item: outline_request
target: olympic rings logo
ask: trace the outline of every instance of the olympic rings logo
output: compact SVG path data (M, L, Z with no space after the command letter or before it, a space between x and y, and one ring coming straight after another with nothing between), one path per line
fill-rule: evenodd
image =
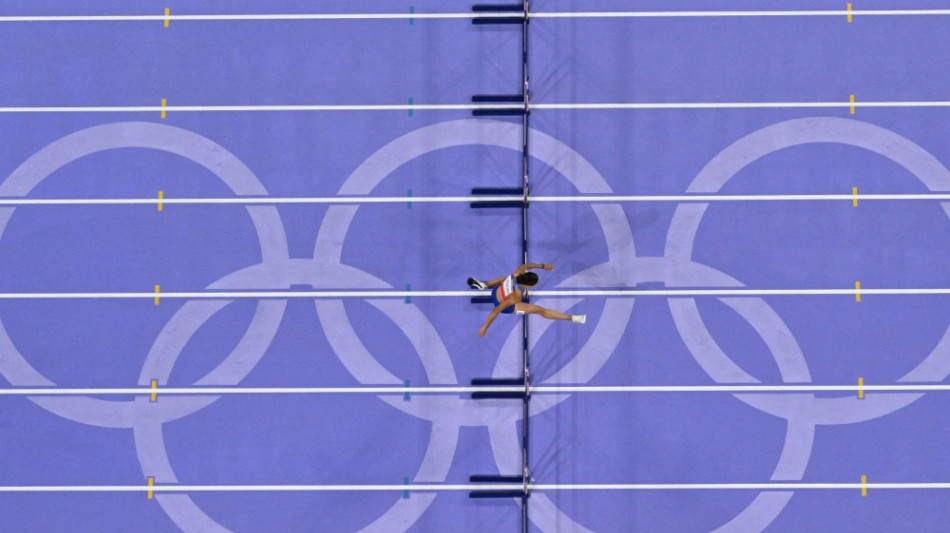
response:
M184 157L210 170L237 195L268 195L264 186L239 159L209 139L183 129L150 123L124 122L93 127L68 135L35 153L0 184L0 197L26 196L58 167L91 154L124 147L150 148ZM720 152L695 178L687 192L715 193L747 164L778 150L814 142L838 143L862 148L885 156L917 176L931 191L950 191L950 171L916 144L883 128L852 120L828 118L783 121L750 134ZM282 221L273 206L247 206L261 249L261 263L234 272L209 285L207 289L253 290L284 289L303 284L318 288L383 289L392 287L374 275L342 263L342 251L358 206L330 206L321 224L311 258L291 258ZM670 225L663 257L637 257L630 222L619 204L591 204L605 238L607 260L563 280L559 288L627 286L637 282L663 282L669 287L738 287L741 281L692 259L693 242L708 204L679 204ZM428 448L414 478L416 482L443 482L452 464L462 426L486 426L498 471L521 472L517 427L522 410L463 399L424 396L408 403L381 396L390 406L432 423ZM30 400L53 414L85 425L132 429L141 469L161 484L178 482L166 450L161 426L192 414L218 400L212 397L168 397L156 405L143 398L123 402L86 398L35 397ZM786 442L771 478L775 480L801 480L808 463L816 425L858 422L884 416L914 402L922 394L880 394L861 402L848 398L827 399L797 394L736 394L745 404L787 421ZM521 126L501 121L468 119L435 124L404 135L375 152L343 182L340 195L367 195L401 165L436 150L475 144L520 151L522 138ZM544 381L545 385L589 382L616 351L633 312L633 298L606 298L594 331L569 362ZM194 385L238 386L264 356L287 308L283 300L260 300L242 341L215 367ZM314 307L331 347L348 372L361 384L399 384L403 383L368 351L351 325L342 300L317 300ZM454 384L458 381L449 351L433 325L417 306L370 298L367 302L387 316L405 335L419 355L430 384ZM188 340L230 301L188 300L176 311L146 354L138 385L157 377L164 384ZM705 325L693 298L671 298L667 302L677 330L697 363L717 383L758 383L723 351ZM784 382L811 382L804 354L780 316L761 298L719 298L753 327L772 352ZM583 194L613 192L596 169L567 145L539 131L532 131L532 157L549 165ZM766 528L788 504L792 491L763 493L716 531L754 531ZM0 317L0 372L13 386L55 386L17 350ZM185 531L228 531L185 494L158 494L156 499L170 518ZM400 499L362 531L405 531L425 513L437 495L422 494L412 499ZM950 326L938 344L920 364L897 381L940 382L950 374ZM534 494L532 520L542 531L589 531L542 494ZM496 363L495 377L516 373L521 362L507 357L521 341L519 328L513 328ZM532 414L538 414L569 399L567 394L534 397ZM0 207L0 239L15 208ZM532 324L532 343L541 338L551 323ZM559 301L565 310L581 300Z

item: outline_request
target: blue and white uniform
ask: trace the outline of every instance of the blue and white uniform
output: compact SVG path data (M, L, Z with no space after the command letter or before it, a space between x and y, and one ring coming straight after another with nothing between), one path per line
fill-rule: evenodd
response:
M501 284L492 290L492 299L494 306L498 306L511 294L515 291L515 282L513 276L509 275ZM515 307L513 304L502 311L503 314L515 314Z

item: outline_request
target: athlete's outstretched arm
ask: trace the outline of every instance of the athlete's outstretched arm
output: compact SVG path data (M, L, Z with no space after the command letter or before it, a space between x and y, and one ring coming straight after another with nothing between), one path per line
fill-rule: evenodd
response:
M550 264L527 263L520 266L513 274L513 275L517 276L527 272L530 270L535 269L553 270L554 266Z
M488 328L495 319L502 311L511 306L512 306L521 301L520 291L511 294L502 302L497 306L491 310L485 323L478 333L480 337L484 336L486 333Z

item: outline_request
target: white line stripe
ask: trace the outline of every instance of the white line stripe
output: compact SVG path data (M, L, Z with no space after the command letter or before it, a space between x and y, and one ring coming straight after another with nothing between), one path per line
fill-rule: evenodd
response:
M208 106L77 106L0 107L0 113L100 113L123 112L159 113L163 111L170 113L199 112L285 112L342 111L412 111L480 110L495 109L518 110L524 109L523 104L418 104L342 105L230 105ZM677 109L681 110L698 109L795 109L869 107L880 108L913 108L950 107L950 101L869 101L856 103L846 102L666 102L658 103L643 102L639 103L625 102L603 103L532 103L531 110L664 110Z
M155 389L142 387L118 388L0 388L0 396L68 396L123 395L148 396L152 394L168 396L193 395L306 395L329 394L391 394L395 395L412 394L466 394L476 392L524 392L524 386L434 386L424 387L369 386L363 387L172 387ZM606 393L789 393L809 392L856 392L860 390L867 392L950 392L950 384L839 385L805 385L731 385L633 386L547 385L530 387L531 394Z
M941 295L950 294L950 288L896 288L862 289L724 289L588 290L532 291L533 295L541 297L622 297L657 296L673 297L776 296L809 295L924 295ZM164 299L229 299L248 298L252 299L289 298L394 298L419 297L467 297L478 296L482 293L473 291L225 291L209 292L164 292L159 295ZM66 293L0 293L0 300L50 299L153 299L158 295L154 292L70 292Z
M950 101L868 101L855 103L847 102L706 102L634 103L625 102L603 103L531 103L531 110L589 110L600 109L611 110L634 109L757 109L790 108L799 109L816 108L885 107L950 107Z
M69 206L178 204L189 205L326 204L398 204L410 202L417 203L457 203L515 201L521 200L522 196L511 195L505 196L385 197L353 197L347 196L325 197L238 197L216 198L94 198L86 199L0 198L0 206L32 206L55 205ZM648 202L749 202L772 201L842 201L853 202L854 194L800 194L796 195L688 195L640 196L529 196L528 201L535 203L599 203L620 202L625 203ZM950 194L944 193L924 194L876 194L856 195L861 201L950 201Z
M85 485L65 486L0 486L0 493L65 493L88 492L172 492L176 493L195 492L399 492L404 491L425 492L518 490L523 486L517 483L501 484L429 484L324 485L188 485L121 485L99 486ZM529 491L582 491L586 490L609 491L684 490L756 490L891 490L950 489L950 483L935 482L921 483L792 483L774 482L770 483L707 483L685 484L528 484Z
M857 16L941 16L950 15L950 9L922 9L918 10L822 10L746 11L662 11L598 12L529 12L529 18L712 18L735 17L808 17L821 16L844 17L848 15Z
M925 392L950 391L950 384L898 384L894 385L742 385L671 386L606 386L564 385L531 387L531 393L558 393L615 392L636 393L675 392L698 392L751 393L776 392L856 392L860 390L884 392ZM143 395L146 390L142 389Z
M153 106L83 106L25 107L0 107L0 113L50 113L161 112L269 112L292 111L298 112L315 111L367 111L474 110L497 109L520 110L524 106L508 104L485 105L481 104L441 104L345 105L267 105L201 106L168 106L164 108ZM837 102L713 102L627 103L568 103L532 104L533 110L614 110L637 109L755 109L788 108L793 109L826 108L875 107L950 107L949 101L894 102L866 102L854 104Z
M141 15L83 15L61 16L0 16L0 22L115 22L124 21L133 22L170 21L247 21L312 20L394 20L417 19L470 19L490 17L497 18L524 18L524 12L474 12L452 13L305 13L249 14ZM550 18L670 18L777 17L808 17L883 16L941 16L950 15L950 9L911 9L907 10L839 10L727 11L641 11L587 12L529 12L528 17L533 19Z
M168 21L172 22L197 21L271 21L344 20L397 20L420 19L464 19L489 18L524 18L524 12L496 12L432 13L406 12L402 13L287 13L261 14L233 14L153 15L75 15L53 16L1 16L0 22L133 22Z
M392 105L231 105L209 106L62 106L36 107L0 107L0 113L58 113L81 112L147 112L152 113L164 111L169 112L233 112L256 111L264 112L283 111L368 111L449 110L506 109L524 109L523 103L519 105L509 104L494 104L490 105L480 104L394 104Z
M595 484L573 485L567 484L557 485L529 484L529 489L541 491L556 490L622 490L626 491L643 490L832 490L889 489L893 490L922 489L950 489L950 483L779 483L743 483L723 484L711 483L709 484Z

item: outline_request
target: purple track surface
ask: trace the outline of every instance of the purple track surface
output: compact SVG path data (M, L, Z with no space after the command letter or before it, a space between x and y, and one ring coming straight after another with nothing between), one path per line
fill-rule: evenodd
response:
M467 483L469 474L520 474L520 404L446 396L352 394L149 398L0 396L0 487L162 484L233 485ZM475 336L488 310L459 297L399 299L263 300L0 299L0 372L3 386L110 388L145 386L335 387L467 384L472 377L516 375L520 366L521 318L499 317L485 338ZM0 198L126 198L185 197L466 196L473 186L520 186L520 119L472 119L469 110L323 112L102 112L0 113ZM464 278L506 275L520 263L520 223L516 212L417 202L380 205L164 205L0 207L0 293L256 290L362 289L465 291ZM475 94L520 91L520 27L478 28L466 20L315 21L35 22L0 22L0 107L258 105L463 104ZM813 483L950 482L948 393L758 393L585 393L532 399L532 475L538 484ZM589 316L585 326L530 317L533 383L609 385L830 384L944 383L950 373L950 300L944 295L786 296L763 297L550 297L535 303ZM698 288L817 289L949 287L950 201L839 201L710 203L536 203L530 209L530 260L556 265L538 288ZM532 111L532 195L834 194L896 194L950 191L947 107L764 109L536 110ZM535 19L530 23L532 103L843 102L947 100L949 16L827 17ZM518 500L471 501L465 492L156 493L0 493L0 531L501 532L521 530ZM856 490L538 491L531 496L532 531L656 532L945 531L950 517L947 490L871 490L865 498ZM206 3L169 2L172 13L467 12L471 4L453 1L235 1ZM535 1L533 11L845 9L845 1ZM4 3L0 15L163 14L164 4L60 1ZM938 9L941 1L857 2L854 9Z

